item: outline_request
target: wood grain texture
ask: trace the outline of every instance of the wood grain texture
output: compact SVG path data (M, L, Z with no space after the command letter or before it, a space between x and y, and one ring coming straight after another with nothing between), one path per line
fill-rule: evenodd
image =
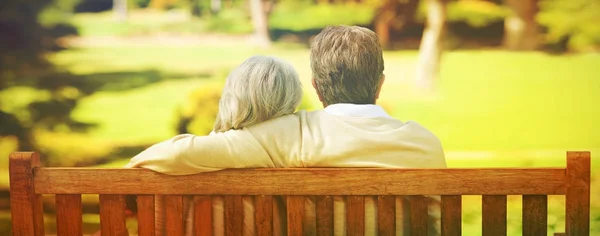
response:
M11 216L11 220L13 236L44 236L43 208L41 195L35 194L34 183L34 168L41 166L38 153L30 152L12 152L9 157L10 198Z
M458 195L445 195L441 197L441 236L458 236L462 235L461 228L462 230L462 196Z
M507 210L506 206L507 202L507 198L506 195L483 195L482 198L482 232L484 236L507 236Z
M225 236L235 236L242 235L243 231L243 220L244 216L242 196L224 196L224 218Z
M523 236L528 236L547 235L547 195L524 195L522 202L523 207L522 212L522 230Z
M212 217L213 215L212 210L213 212L212 205L212 197L204 195L202 196L194 196L194 230L196 236L213 236L213 221Z
M378 235L383 236L391 236L395 235L395 227L396 229L395 222L395 215L396 209L395 211L396 200L394 196L377 196L377 207L378 231Z
M180 236L184 235L184 226L183 195L164 195L165 211L165 231L167 236Z
M567 177L566 202L566 221L565 227L567 235L588 236L590 232L590 166L590 152L567 152L567 166L566 173Z
M272 223L273 221L273 196L266 196L262 195L260 196L255 196L254 202L255 208L255 221L256 235L273 235L272 231L273 227Z
M333 204L333 197L328 195L322 196L315 196L316 219L317 235L322 236L333 236L333 221L334 217Z
M304 201L305 201L303 196L286 196L287 218L287 230L288 236L303 236L304 234L303 230L303 225L305 205Z
M428 228L428 203L426 197L419 195L409 197L410 211L411 218L410 222L411 236L426 236Z
M56 205L56 215L57 235L66 236L80 236L83 234L82 227L82 204L81 195L76 194L62 195L58 194L55 199Z
M138 195L136 200L137 202L137 208L138 210L137 214L138 226L138 234L140 235L155 236L155 200L153 195Z
M125 223L125 197L122 195L99 195L100 213L100 218L101 230L102 236L120 236L128 234Z
M365 200L364 196L346 196L346 235L351 236L363 236L365 232Z
M372 168L320 168L251 169L235 169L181 176L167 176L145 169L99 169L77 168L40 168L35 170L35 193L40 194L86 194L175 194L226 195L462 195L511 195L537 195L558 195L565 194L565 169L549 168L457 169L394 169ZM106 183L120 183L106 189ZM369 188L364 187L365 181L369 183ZM297 187L301 181L303 187Z

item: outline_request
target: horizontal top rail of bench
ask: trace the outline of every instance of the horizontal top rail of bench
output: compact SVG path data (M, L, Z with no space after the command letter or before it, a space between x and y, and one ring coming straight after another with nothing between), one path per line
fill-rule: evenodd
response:
M33 169L35 194L176 194L215 195L537 195L566 195L566 168L523 168L449 169L398 169L376 168L294 168L272 169L231 169L186 176L170 176L143 169L70 168L53 168L37 167Z

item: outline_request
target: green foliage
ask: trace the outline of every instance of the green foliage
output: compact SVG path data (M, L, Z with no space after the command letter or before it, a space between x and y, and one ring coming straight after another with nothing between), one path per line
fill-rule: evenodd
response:
M447 22L465 22L470 26L479 28L487 26L493 23L503 21L505 17L509 14L509 10L505 6L499 5L493 2L477 0L461 0L457 1L451 1L447 3ZM425 1L421 1L416 16L417 20L424 22L426 17L427 11L426 13L427 7Z
M540 24L548 28L548 32L546 38L547 42L551 44L557 44L564 40L568 40L568 48L575 51L588 51L600 48L600 1L594 0L543 0L540 5L541 11L536 18Z
M203 30L210 32L214 32L235 34L239 34L252 33L254 29L250 19L249 13L245 9L239 8L227 8L221 10L218 14L204 17L203 19L206 21L206 26Z
M144 8L149 6L151 0L133 0L134 5L140 8Z
M321 29L329 25L337 25L341 24L348 25L368 25L372 22L376 8L365 4L348 3L332 4L310 4L306 2L282 2L275 6L269 18L269 28L274 29L297 31L301 31Z
M452 22L463 21L474 27L484 27L492 23L502 21L510 13L506 7L488 1L466 0L462 1L457 1L449 2L447 8L447 13L448 21Z
M53 0L51 4L40 12L38 16L38 20L42 25L46 26L50 26L66 22L69 17L73 14L75 6L83 0Z
M207 84L192 92L180 112L179 125L179 133L192 133L198 135L208 135L213 129L214 122L218 112L219 102L223 85L222 83L216 82L218 83Z

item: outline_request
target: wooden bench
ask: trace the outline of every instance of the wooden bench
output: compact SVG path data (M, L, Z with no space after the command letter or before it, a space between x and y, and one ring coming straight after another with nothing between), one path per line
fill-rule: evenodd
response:
M194 215L195 235L211 235L211 195L223 195L225 200L225 235L242 235L241 196L254 196L255 206L255 228L258 235L270 235L272 231L272 212L273 196L282 195L287 196L288 235L303 235L304 196L316 196L317 231L319 235L332 235L333 221L332 196L346 196L347 235L364 235L364 196L377 196L378 235L393 235L395 226L395 196L411 195L410 212L410 227L413 235L425 235L427 206L422 195L441 195L441 225L442 235L461 235L461 195L482 195L482 235L506 235L507 225L506 195L523 195L523 235L547 235L547 195L566 195L566 233L554 235L587 236L590 231L590 152L567 152L567 168L420 169L326 168L287 169L245 169L229 170L186 176L167 176L144 169L54 168L40 167L38 154L30 152L18 152L10 154L10 189L13 235L45 235L41 194L56 194L56 219L58 235L82 235L82 211L81 194L99 194L101 231L103 236L126 235L124 195L137 195L139 235L154 235L154 195L164 195L168 206L166 210L166 223L169 236L183 235L183 195L194 195Z

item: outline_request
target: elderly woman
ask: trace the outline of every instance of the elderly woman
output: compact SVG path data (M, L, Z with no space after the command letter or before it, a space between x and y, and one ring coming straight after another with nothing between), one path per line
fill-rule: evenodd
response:
M219 109L214 126L213 134L235 129L241 129L248 126L293 113L301 102L302 94L302 86L296 71L289 63L275 57L259 56L254 56L245 61L231 72L227 78L219 104ZM153 165L152 160L146 157L152 154L157 149L161 149L164 144L171 143L181 138L190 136L190 134L183 134L153 146L133 158L127 167L143 166L156 171L168 174L194 174L200 171L187 172L183 169L175 173L162 170L159 164ZM223 199L216 196L213 200L213 226L215 235L223 235ZM244 235L254 235L253 212L253 206L250 199L244 198ZM161 198L157 198L157 228L160 234L163 227L162 207L164 207ZM186 199L184 206L187 212L186 235L192 235L190 199ZM222 168L215 167L204 171L212 171L218 170ZM236 165L232 163L228 165Z

